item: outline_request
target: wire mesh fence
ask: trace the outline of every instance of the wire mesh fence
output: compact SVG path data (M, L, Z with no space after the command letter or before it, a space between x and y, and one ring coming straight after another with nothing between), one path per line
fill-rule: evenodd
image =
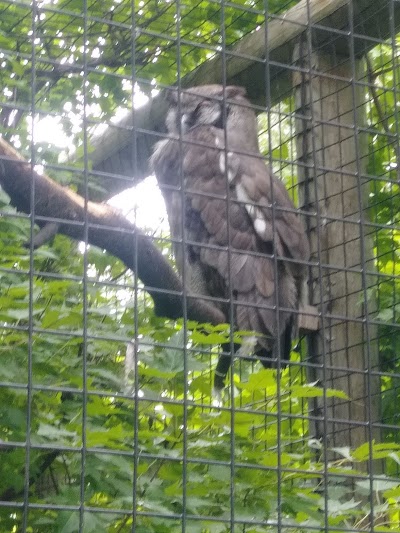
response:
M6 532L158 532L395 531L400 530L399 352L399 90L400 2L396 0L300 0L206 0L6 1L0 2L0 205L1 256L0 263L0 530Z

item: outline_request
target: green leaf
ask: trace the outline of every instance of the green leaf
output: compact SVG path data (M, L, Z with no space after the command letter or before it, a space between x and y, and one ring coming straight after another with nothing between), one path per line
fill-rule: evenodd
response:
M332 450L332 451L342 456L350 461L354 461L354 459L351 452L350 447L335 447L330 449Z
M299 398L306 398L325 397L329 398L334 397L342 399L347 400L349 399L345 392L339 390L333 389L324 389L316 386L312 384L306 385L297 385L290 387L289 391L292 397Z
M240 389L245 390L249 392L253 392L259 390L272 389L272 394L276 389L276 371L267 369L262 369L256 373L250 374L248 382L240 382L235 385Z
M396 451L400 451L400 444L392 443L375 443L373 440L372 447L370 442L365 443L354 450L352 454L355 459L360 461L364 461L370 459L379 459L386 458L390 456Z
M371 479L356 481L356 485L361 489L367 494L371 494L371 488L373 492L378 492L391 490L395 488L399 487L399 482L397 481L386 478L387 479L374 479L371 483Z

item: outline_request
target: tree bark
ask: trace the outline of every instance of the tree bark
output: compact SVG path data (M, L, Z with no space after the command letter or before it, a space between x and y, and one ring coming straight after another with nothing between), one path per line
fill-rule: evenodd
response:
M58 232L78 240L86 240L91 244L106 250L123 261L136 274L154 300L155 314L173 319L182 317L204 323L220 324L226 321L224 315L210 302L186 294L181 281L167 261L149 237L127 220L123 214L111 206L88 201L70 189L63 187L45 175L39 175L21 155L3 139L0 138L0 185L10 197L12 205L21 211L30 215L35 223L41 227L56 223Z

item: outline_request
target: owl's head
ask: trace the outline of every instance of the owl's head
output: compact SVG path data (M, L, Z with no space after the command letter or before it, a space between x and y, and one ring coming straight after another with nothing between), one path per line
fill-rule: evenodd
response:
M166 123L168 131L176 134L180 133L184 134L194 127L200 125L208 125L223 129L225 126L233 107L237 108L240 106L249 106L249 102L245 96L246 92L244 87L232 86L208 85L205 85L183 90L179 93L170 91L167 96L171 105L167 116Z

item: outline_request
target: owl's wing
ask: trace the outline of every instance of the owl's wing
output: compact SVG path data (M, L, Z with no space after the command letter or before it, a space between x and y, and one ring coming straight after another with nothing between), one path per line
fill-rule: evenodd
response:
M192 251L192 259L200 262L209 277L218 274L240 303L236 307L237 324L240 329L248 329L275 336L278 332L282 333L291 314L281 313L279 329L276 323L276 293L276 287L280 307L296 309L298 297L295 280L295 267L286 268L280 263L278 267L278 280L275 280L276 265L270 256L275 250L278 257L306 261L308 257L308 242L301 223L282 183L270 174L262 159L224 151L223 131L210 127L199 127L192 130L185 138L183 148L183 174L185 178L185 197L186 209L185 224ZM299 267L299 278L304 277L303 268Z
M287 258L294 261L286 263L287 268L291 269L295 277L304 277L305 263L309 258L310 251L308 239L305 232L303 223L293 204L283 183L272 174L261 158L256 161L253 157L245 156L238 156L240 162L238 174L234 185L237 197L244 207L251 221L255 232L263 243L269 243L275 249L278 259ZM297 259L301 263L296 263Z

